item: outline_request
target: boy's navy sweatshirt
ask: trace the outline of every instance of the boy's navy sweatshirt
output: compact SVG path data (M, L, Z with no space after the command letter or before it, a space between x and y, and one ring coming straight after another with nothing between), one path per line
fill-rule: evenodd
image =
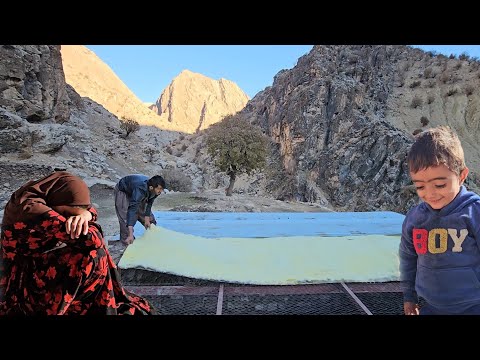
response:
M402 226L402 235L399 248L400 270L404 301L418 302L417 295L436 308L451 313L460 313L472 305L480 304L480 196L467 190L465 186L461 186L460 191L451 203L439 210L434 209L424 202L411 209L407 214Z

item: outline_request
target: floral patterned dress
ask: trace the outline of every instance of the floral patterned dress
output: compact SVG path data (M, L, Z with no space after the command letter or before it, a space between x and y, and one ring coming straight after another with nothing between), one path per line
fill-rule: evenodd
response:
M76 239L71 239L65 230L66 218L52 210L42 215L43 218L32 223L16 222L11 226L2 227L0 269L0 315L113 315L142 315L157 314L157 312L146 300L127 291L122 286L118 269L104 243L101 227L96 223L97 211L92 207L88 209L93 215L87 235L81 235Z

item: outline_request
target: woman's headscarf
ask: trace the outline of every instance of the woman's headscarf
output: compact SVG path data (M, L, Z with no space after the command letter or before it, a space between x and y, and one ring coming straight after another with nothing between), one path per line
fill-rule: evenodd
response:
M67 172L56 172L36 181L31 181L25 184L13 193L5 208L2 226L10 225L16 222L27 222L44 213L51 210L52 206L64 205L73 206L85 206L91 204L89 187L82 179Z

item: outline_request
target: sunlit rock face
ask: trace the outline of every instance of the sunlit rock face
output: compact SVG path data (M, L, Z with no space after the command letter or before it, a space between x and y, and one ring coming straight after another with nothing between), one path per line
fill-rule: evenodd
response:
M294 68L281 71L276 75L272 86L257 94L242 112L254 123L262 127L275 143L272 164L279 164L273 183L272 192L281 198L293 198L309 201L327 201L338 210L362 211L389 210L404 212L417 200L407 186L410 182L405 162L407 151L413 140L413 133L431 126L448 124L458 132L464 144L467 160L473 169L478 163L480 152L474 145L479 133L478 88L471 85L478 81L478 76L472 77L471 72L479 73L478 62L439 57L405 46L315 46L310 53L300 58ZM283 174L283 183L279 181L279 174ZM459 89L454 95L451 87Z

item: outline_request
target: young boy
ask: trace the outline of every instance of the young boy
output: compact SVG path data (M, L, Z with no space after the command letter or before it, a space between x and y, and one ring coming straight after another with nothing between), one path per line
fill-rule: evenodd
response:
M409 211L403 223L401 242L399 247L400 273L404 298L404 311L405 315L456 314L480 314L480 196L467 190L463 184L469 172L465 164L463 148L456 134L448 126L441 126L419 133L409 152L407 160L411 179L415 186L418 196L423 202ZM423 298L426 304L419 308L417 295Z

